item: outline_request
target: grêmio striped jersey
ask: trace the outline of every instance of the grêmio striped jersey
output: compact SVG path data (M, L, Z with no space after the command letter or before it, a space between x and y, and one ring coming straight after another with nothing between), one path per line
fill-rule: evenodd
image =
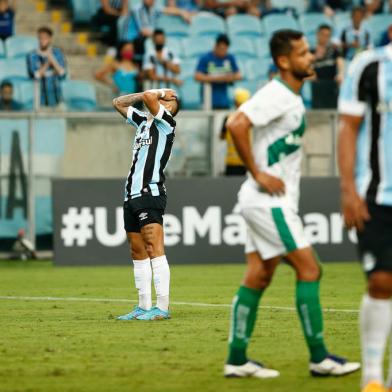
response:
M350 65L347 75L341 89L339 100L339 113L363 118L357 139L355 177L357 192L369 202L384 205L392 206L392 43L387 46L364 52L358 55Z
M175 129L176 123L170 112L160 105L159 112L153 117L132 107L128 107L127 118L127 123L134 125L137 129L133 146L133 155L131 168L129 172L125 186L125 201L139 197L143 195L148 194L155 196L166 194L164 170L166 166L170 156L175 135Z

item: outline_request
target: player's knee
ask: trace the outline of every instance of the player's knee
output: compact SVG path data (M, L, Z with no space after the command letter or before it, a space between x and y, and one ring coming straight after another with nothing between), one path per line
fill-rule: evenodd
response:
M131 255L133 260L143 260L147 258L148 257L147 254L146 249L143 247L135 247L131 249Z
M381 299L387 299L392 298L392 273L379 271L370 275L368 283L368 290L371 297Z
M319 280L321 276L321 272L320 268L318 264L314 264L314 265L307 266L306 268L302 268L299 270L297 270L297 279L303 281L317 281Z

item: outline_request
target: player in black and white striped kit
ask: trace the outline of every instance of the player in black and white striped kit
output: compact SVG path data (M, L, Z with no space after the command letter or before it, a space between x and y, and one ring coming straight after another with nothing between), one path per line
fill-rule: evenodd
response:
M153 320L170 318L169 311L169 296L170 272L164 249L163 217L166 204L166 194L164 170L169 158L174 140L176 123L174 118L179 109L179 103L175 91L168 89L159 89L119 97L113 100L113 105L120 114L127 119L126 123L131 124L137 128L133 148L132 165L128 175L125 187L124 216L124 227L126 231L134 266L135 285L139 295L139 304L129 313L118 318L122 320ZM151 291L151 284L152 276L154 276L154 284L157 296L157 305L152 308ZM144 102L147 112L137 110L134 105L139 102Z

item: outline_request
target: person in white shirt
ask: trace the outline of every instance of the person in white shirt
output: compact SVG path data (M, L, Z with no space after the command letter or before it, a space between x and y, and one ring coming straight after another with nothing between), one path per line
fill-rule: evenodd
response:
M280 30L275 33L270 42L271 55L279 71L279 76L271 80L229 118L227 125L239 154L248 170L248 178L241 187L238 197L238 207L247 224L247 240L245 248L247 267L244 281L233 301L232 316L229 340L229 354L223 371L226 377L247 377L270 378L279 376L279 372L247 359L246 350L255 324L260 297L270 283L276 268L283 257L296 272L296 304L305 338L310 354L310 371L313 376L342 376L360 369L360 363L349 362L328 352L324 341L322 311L319 296L319 284L321 269L314 251L306 239L298 211L300 173L302 153L302 139L305 129L305 109L300 93L304 80L314 74L314 55L310 52L308 43L302 33L294 30ZM253 127L253 139L250 143L249 131Z

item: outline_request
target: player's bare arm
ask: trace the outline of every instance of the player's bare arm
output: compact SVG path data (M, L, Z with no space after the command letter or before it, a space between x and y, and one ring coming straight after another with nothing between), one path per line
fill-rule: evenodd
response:
M230 116L227 122L227 128L231 134L236 148L247 169L258 183L270 194L283 194L285 189L283 181L276 177L270 175L264 172L260 172L257 167L253 154L250 141L250 131L252 124L247 116L243 112L237 111L231 116Z
M135 94L131 94L118 97L113 99L113 107L125 118L127 118L127 112L129 107L134 105L138 102L142 101L143 97L143 93L133 93Z
M176 99L176 91L169 89L161 89L157 90L148 90L143 93L142 98L145 105L151 114L154 116L158 114L160 107L160 100L169 101Z
M366 202L358 194L356 190L354 176L354 171L356 156L356 143L360 126L363 120L362 116L341 115L340 120L338 143L338 162L341 178L341 190L342 198L341 202L344 219L346 227L350 229L354 227L359 230L363 230L364 222L370 218Z

